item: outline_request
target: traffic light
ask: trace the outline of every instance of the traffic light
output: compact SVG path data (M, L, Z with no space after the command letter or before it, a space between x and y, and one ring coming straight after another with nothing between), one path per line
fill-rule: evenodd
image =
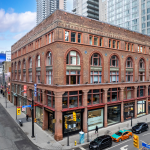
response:
M134 147L139 148L139 136L138 136L134 134L133 137L133 143Z

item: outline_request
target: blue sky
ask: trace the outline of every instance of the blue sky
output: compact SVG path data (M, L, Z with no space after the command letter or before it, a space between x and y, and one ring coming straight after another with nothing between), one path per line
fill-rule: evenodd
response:
M0 52L2 51L6 51L11 50L11 45L12 45L17 41L24 35L28 32L35 26L36 26L36 0L0 0ZM73 7L73 0L67 0L67 11L71 11Z

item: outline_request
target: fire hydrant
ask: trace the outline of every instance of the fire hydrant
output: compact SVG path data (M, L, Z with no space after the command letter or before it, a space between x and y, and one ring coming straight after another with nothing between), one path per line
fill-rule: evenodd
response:
M77 143L75 140L75 147Z

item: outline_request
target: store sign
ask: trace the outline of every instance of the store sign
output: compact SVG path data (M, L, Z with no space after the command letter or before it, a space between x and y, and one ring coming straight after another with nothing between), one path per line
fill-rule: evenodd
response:
M28 86L24 85L24 93L28 92L27 91L27 87Z
M73 121L76 121L76 114L77 113L73 112Z
M6 51L6 61L11 61L11 51Z
M26 109L27 108L22 108L22 111L25 111Z

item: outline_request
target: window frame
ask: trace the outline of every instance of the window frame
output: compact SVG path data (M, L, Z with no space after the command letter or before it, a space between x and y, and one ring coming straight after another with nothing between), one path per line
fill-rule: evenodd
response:
M129 91L131 91L131 98L129 99L133 99L134 97L134 87L130 87L131 88L130 90L128 89L129 87L125 87L124 90L124 92L125 96L124 96L123 97L124 101L125 100L129 100L127 97L127 93ZM125 99L124 97L125 97L126 97Z
M52 70L50 71L46 71L46 84L51 85L53 84L53 71ZM51 77L51 84L48 83L49 80L48 77ZM47 73L50 72L51 72L51 74Z
M55 102L55 95L53 91L51 91L47 90L46 93L46 105L51 108L54 108L55 110L55 104L53 104L53 99ZM51 98L51 106L48 105L48 96L52 97Z
M115 88L113 89L117 89L117 91L112 91L113 88L111 88L110 87L107 92L107 96L109 92L110 92L110 102L108 102L108 96L107 99L107 103L110 103L115 101L112 101L112 93L115 92L113 93L117 92L117 100L115 102L117 101L119 101L120 97L119 98L120 94L119 92L120 92L119 88ZM110 91L109 90L110 89Z
M72 50L68 52L67 56L66 56L66 65L74 65L74 66L80 66L81 64L80 54L77 52L78 51ZM71 64L71 57L76 57L76 64ZM70 55L71 52L76 52L76 55ZM79 64L78 64L78 61L79 61ZM68 61L68 64L67 64ZM79 56L79 58L78 57ZM69 59L68 58L69 57ZM69 55L69 56L68 56ZM79 59L79 60L78 60Z
M137 91L137 98L141 98L140 97L140 90L143 90L143 96L141 96L142 97L146 96L145 95L145 90L146 92L145 86L138 86ZM142 87L143 87L143 88L142 89Z

